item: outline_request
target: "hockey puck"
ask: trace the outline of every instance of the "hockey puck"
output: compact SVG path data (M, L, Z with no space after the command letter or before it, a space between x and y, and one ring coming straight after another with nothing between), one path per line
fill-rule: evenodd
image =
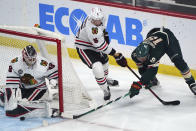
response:
M23 121L25 120L25 117L20 117L20 120Z

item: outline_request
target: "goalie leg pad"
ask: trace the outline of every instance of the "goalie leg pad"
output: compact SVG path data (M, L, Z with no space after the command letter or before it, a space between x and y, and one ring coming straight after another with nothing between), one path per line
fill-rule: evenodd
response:
M15 117L24 117L28 118L43 117L50 117L52 114L52 109L50 108L50 104L48 102L42 101L32 101L23 100L19 101L17 108L13 110L6 110L6 116Z
M56 84L51 83L51 79L50 82L46 77L45 79L46 85L48 89L47 91L48 95L49 96L45 99L48 99L48 101L52 101L52 100L57 98L58 94L57 96L58 92L58 89L56 87L57 82Z

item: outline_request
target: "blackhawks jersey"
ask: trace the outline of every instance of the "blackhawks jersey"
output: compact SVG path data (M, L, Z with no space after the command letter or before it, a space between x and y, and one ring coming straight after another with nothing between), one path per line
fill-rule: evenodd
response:
M139 72L141 75L141 82L144 84L148 84L150 80L152 80L155 76L157 74L159 63L159 61L164 54L165 54L170 43L168 36L168 34L164 32L158 31L152 34L146 39L142 42L139 44L146 44L150 45L150 48L148 57L146 61L142 63L136 58L136 54L135 49L132 54L132 58L135 62L138 67L139 71Z
M8 69L6 81L6 88L18 88L19 86L22 88L28 89L31 88L46 89L47 87L46 88L45 78L52 79L57 79L58 77L58 71L56 66L52 63L50 63L45 59L43 57L37 56L37 60L35 64L32 66L27 66L27 65L24 61L22 56L21 56L14 58L11 62ZM20 82L20 78L25 75L23 74L29 74L34 77L35 81L31 85L27 85L23 83Z
M76 36L75 44L77 48L82 49L87 49L92 50L98 52L102 52L106 54L110 54L112 51L112 47L106 42L104 38L104 34L103 31L105 30L105 26L104 25L98 26L96 26L90 22L92 21L87 17L81 26Z

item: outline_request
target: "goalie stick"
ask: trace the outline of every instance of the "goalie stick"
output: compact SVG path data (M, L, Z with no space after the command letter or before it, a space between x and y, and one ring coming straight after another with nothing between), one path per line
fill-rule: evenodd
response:
M179 100L171 101L165 101L160 98L153 90L149 88L149 90L160 102L164 105L179 105L180 103L180 101ZM130 68L127 64L127 68L140 80L142 79Z

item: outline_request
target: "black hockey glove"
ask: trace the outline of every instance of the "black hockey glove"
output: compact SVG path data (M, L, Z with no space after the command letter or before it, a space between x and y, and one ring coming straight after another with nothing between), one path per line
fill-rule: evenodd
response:
M118 65L120 65L122 67L126 67L127 65L127 61L124 56L120 53L116 53L115 52L114 57Z
M139 94L139 92L143 85L142 84L139 80L138 82L133 82L129 91L130 92L130 96L129 94L130 98L134 97L134 96Z
M104 29L103 32L105 41L109 44L110 44L109 36L107 31Z

